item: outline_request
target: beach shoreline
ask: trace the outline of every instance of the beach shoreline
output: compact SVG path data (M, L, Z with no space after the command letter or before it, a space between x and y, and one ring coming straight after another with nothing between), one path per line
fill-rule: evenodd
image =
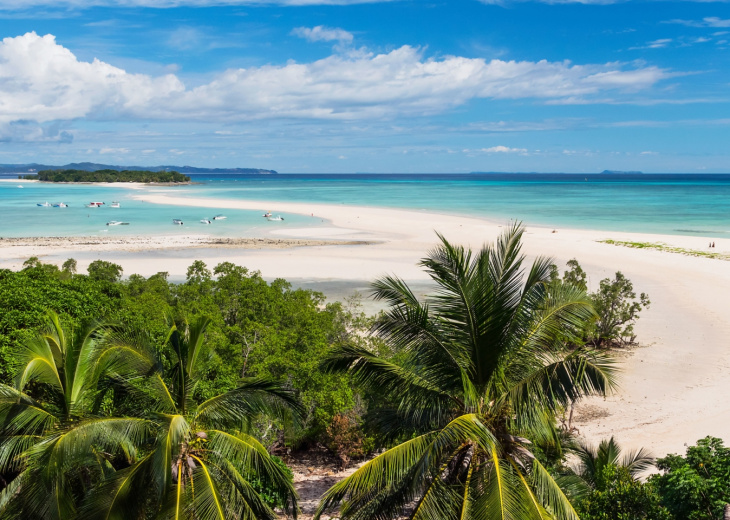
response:
M606 239L641 242L660 242L687 249L702 250L714 239L717 253L728 253L730 240L677 235L661 235L526 226L523 242L528 261L540 254L554 258L561 271L568 260L576 257L588 275L590 289L595 290L601 280L621 270L634 284L635 291L649 293L652 302L635 327L641 345L622 357L621 390L607 399L587 399L578 405L573 423L587 440L594 443L613 434L625 448L647 447L657 456L684 451L684 447L707 435L724 436L730 428L730 350L726 346L730 331L730 319L723 310L730 308L730 263L722 260L682 255L660 250L625 248L599 242ZM126 276L134 273L148 276L164 270L174 277L182 277L193 260L202 260L211 267L226 260L261 272L263 277L295 279L316 290L318 282L365 282L390 273L422 285L428 278L417 262L438 242L436 231L452 242L477 247L494 240L510 221L495 222L480 218L422 211L339 204L288 203L269 201L194 198L137 190L132 197L154 204L256 210L305 215L324 221L322 226L274 229L262 240L271 247L246 247L246 238L231 239L230 247L214 243L222 238L200 234L188 236L160 236L145 244L151 237L81 237L49 239L5 239L0 242L0 267L18 269L30 255L60 265L68 256L78 259L80 273L95 258L120 263ZM285 247L272 247L276 240L287 241Z

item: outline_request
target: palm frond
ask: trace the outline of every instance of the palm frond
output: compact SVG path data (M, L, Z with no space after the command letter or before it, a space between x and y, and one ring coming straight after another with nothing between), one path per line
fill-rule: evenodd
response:
M297 399L293 390L284 387L272 379L260 377L244 379L237 388L209 399L197 406L194 413L195 419L209 426L239 426L254 415L264 414L279 418L289 419L293 413L295 419L303 415L303 408Z
M537 459L533 459L531 482L536 495L541 502L556 520L579 520L579 517L573 506L562 490L553 478Z

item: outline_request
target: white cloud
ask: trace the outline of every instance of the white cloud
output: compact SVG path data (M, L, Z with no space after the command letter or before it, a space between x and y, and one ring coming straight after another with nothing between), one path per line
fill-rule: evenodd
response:
M188 90L174 73L157 77L130 73L96 59L91 62L80 61L50 35L27 34L13 38L5 38L0 44L0 124L15 121L32 120L40 123L59 120L124 118L133 119L202 120L221 122L281 118L330 119L367 119L441 113L477 98L498 99L540 99L549 101L576 98L590 104L591 98L611 92L615 95L645 90L671 75L668 71L654 67L610 63L597 65L575 65L569 62L487 60L452 56L441 59L425 59L421 50L406 45L382 55L356 50L347 54L336 54L311 63L293 63L224 71L200 86Z
M107 7L136 7L169 8L177 7L238 6L279 5L285 6L348 5L391 2L396 0L0 0L0 10L8 10L27 9L35 7L74 8Z
M485 153L518 153L523 154L527 153L527 149L521 148L512 148L500 145L491 147L488 148L484 148L478 151Z
M104 147L99 150L99 153L104 155L111 154L126 154L130 152L131 151L127 148L120 148Z
M292 30L292 34L294 35L312 42L323 41L335 41L345 43L350 43L353 39L353 34L341 28L329 28L321 25L310 28L304 27L298 27Z
M730 19L722 19L718 17L706 17L701 20L694 20L674 19L663 22L669 24L678 24L693 27L704 28L702 27L717 28L726 28L730 27Z
M645 48L655 49L656 48L663 48L667 47L668 44L672 42L672 39L666 38L662 39L658 39L647 43L646 47Z
M0 122L27 120L42 122L73 119L94 114L100 117L108 110L123 112L133 108L158 102L184 90L182 83L173 75L167 75L156 78L138 74L131 74L96 59L92 62L81 62L67 49L57 44L52 34L41 37L33 32L14 38L4 38L0 44Z

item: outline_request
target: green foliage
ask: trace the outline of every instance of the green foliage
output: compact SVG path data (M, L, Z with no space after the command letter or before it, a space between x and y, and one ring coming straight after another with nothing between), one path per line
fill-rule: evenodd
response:
M600 469L596 477L596 487L578 506L581 520L672 520L672 515L661 505L659 496L651 484L645 484L633 478L628 468L608 465Z
M722 440L712 437L707 437L698 441L696 446L687 447L685 456L671 455L657 460L657 467L665 473L652 476L651 482L656 486L663 503L677 520L722 520L725 504L730 503L730 449L724 446Z
M256 518L273 520L277 517L248 481L253 479L287 514L297 511L291 472L272 459L257 439L237 429L263 413L282 417L299 408L292 391L266 378L250 378L239 381L236 388L209 399L200 399L196 388L213 354L204 339L209 320L203 317L190 324L173 325L166 336L173 363L165 371L146 335L116 327L95 325L76 334L62 326L57 314L49 313L48 325L22 345L17 354L21 367L12 386L0 385L0 473L14 477L0 493L0 517L15 520L26 519L67 520L79 518L164 518L172 506L176 518L200 520L230 518ZM113 414L114 402L120 393L130 395L134 402L124 418Z
M26 175L24 179L35 179L47 182L130 182L153 183L175 183L190 182L190 177L175 171L161 171L157 172L142 170L126 170L120 171L108 169L93 171L66 169L68 170L45 170L41 171L36 175Z
M396 518L411 510L408 517L423 519L537 518L578 519L577 515L561 489L530 451L531 441L556 445L555 411L585 395L604 395L614 387L613 363L607 354L587 349L567 349L563 340L566 329L579 329L594 315L585 293L567 284L556 287L549 285L551 261L539 257L530 268L524 268L521 247L522 227L517 225L501 235L495 243L476 252L450 244L445 238L421 263L436 286L435 293L421 302L404 281L390 276L373 283L375 297L389 304L389 310L378 319L374 330L390 349L382 355L352 340L336 346L324 366L336 373L350 374L358 384L384 395L386 406L369 411L371 420L400 443L359 468L354 474L332 487L324 496L315 518L339 507L339 519Z
M121 266L104 260L95 260L89 264L87 269L90 279L98 281L113 282L117 282L121 280L123 270Z
M601 280L599 290L592 295L592 300L599 317L596 324L592 339L598 343L615 342L633 342L635 338L633 327L640 311L651 304L647 294L641 293L638 299L633 289L633 284L620 272L616 272L614 280L608 279Z
M642 309L646 308L651 304L647 294L641 293L638 298L633 288L633 283L619 271L615 275L614 279L608 278L601 280L598 291L589 294L590 299L597 314L596 318L579 333L584 343L592 343L596 345L632 343L635 339L634 326ZM563 285L569 285L587 291L587 276L575 258L567 263L568 268L560 279L556 265L551 267L551 286L556 287Z
M273 486L267 481L256 474L252 474L248 476L249 483L263 500L271 509L278 508L282 510L286 508L289 497L279 489ZM287 481L293 486L293 472L282 459L276 456L271 456L271 460L278 468L282 474L286 476Z
M90 316L109 317L120 304L120 295L106 290L104 285L85 276L76 276L65 279L59 275L58 269L31 259L30 264L19 273L0 269L0 351L0 382L9 384L18 362L14 352L19 345L31 337L35 330L45 322L47 310L51 310L62 316L69 327L73 329L77 328Z
M197 387L200 397L210 397L234 388L242 376L272 376L299 391L306 410L300 430L287 429L286 443L297 446L317 441L336 414L348 413L358 405L360 413L367 408L350 383L347 375L323 373L318 367L331 345L352 339L377 349L379 342L366 338L371 323L355 304L324 303L322 295L311 291L295 290L283 279L268 283L257 273L227 262L217 265L211 272L203 262L195 262L190 267L187 282L180 284L170 284L164 271L148 278L132 274L127 281L118 281L122 271L114 264L102 261L92 262L88 276L77 275L32 257L22 272L0 271L0 355L0 382L8 382L18 363L11 349L43 322L46 309L55 310L74 328L91 315L110 322L123 323L132 329L145 331L166 363L170 363L170 353L163 348L171 317L179 321L205 315L211 319L206 339L215 353ZM266 433L264 441L270 444L280 440L280 425L261 423L256 426Z
M619 444L612 438L602 440L596 448L583 443L578 443L570 447L570 451L577 456L579 462L574 472L591 489L605 488L604 469L610 466L626 469L631 477L635 479L643 472L652 467L654 460L644 448L624 454Z
M70 275L76 274L77 270L77 261L72 258L68 258L62 265L62 270L67 273L72 274Z

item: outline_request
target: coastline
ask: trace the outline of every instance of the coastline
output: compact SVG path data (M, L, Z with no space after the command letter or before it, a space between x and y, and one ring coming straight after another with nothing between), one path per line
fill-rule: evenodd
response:
M675 247L702 250L712 238L566 229L553 229L528 226L523 241L528 261L538 255L552 256L562 271L566 261L576 257L589 276L590 289L595 290L600 280L620 270L632 281L637 292L648 292L652 302L651 308L643 312L636 329L641 346L622 354L620 390L608 399L588 399L577 406L573 423L590 443L613 435L628 449L646 447L656 455L684 452L684 444L692 444L705 435L724 436L730 427L730 349L725 347L730 331L730 319L724 311L730 307L730 263L714 259L688 256L658 250L625 248L598 242L606 239L645 242L663 242ZM417 263L437 241L436 231L452 242L476 247L493 240L508 223L429 212L358 206L192 198L136 191L133 198L156 204L241 209L303 214L326 221L323 226L273 230L265 240L303 241L307 247L247 248L245 244L223 247L212 242L222 239L198 234L194 237L162 236L147 244L143 243L151 237L139 237L136 244L128 237L93 237L98 243L75 243L88 238L60 238L41 247L36 243L0 248L0 267L20 268L23 260L34 254L57 264L74 255L82 272L90 261L100 258L122 264L125 274L137 273L147 276L163 270L180 277L195 258L205 261L210 267L227 260L261 272L263 276L313 281L309 286L316 290L316 282L369 281L385 274L395 274L406 280L421 283L428 279ZM717 253L728 253L730 239L714 239Z

